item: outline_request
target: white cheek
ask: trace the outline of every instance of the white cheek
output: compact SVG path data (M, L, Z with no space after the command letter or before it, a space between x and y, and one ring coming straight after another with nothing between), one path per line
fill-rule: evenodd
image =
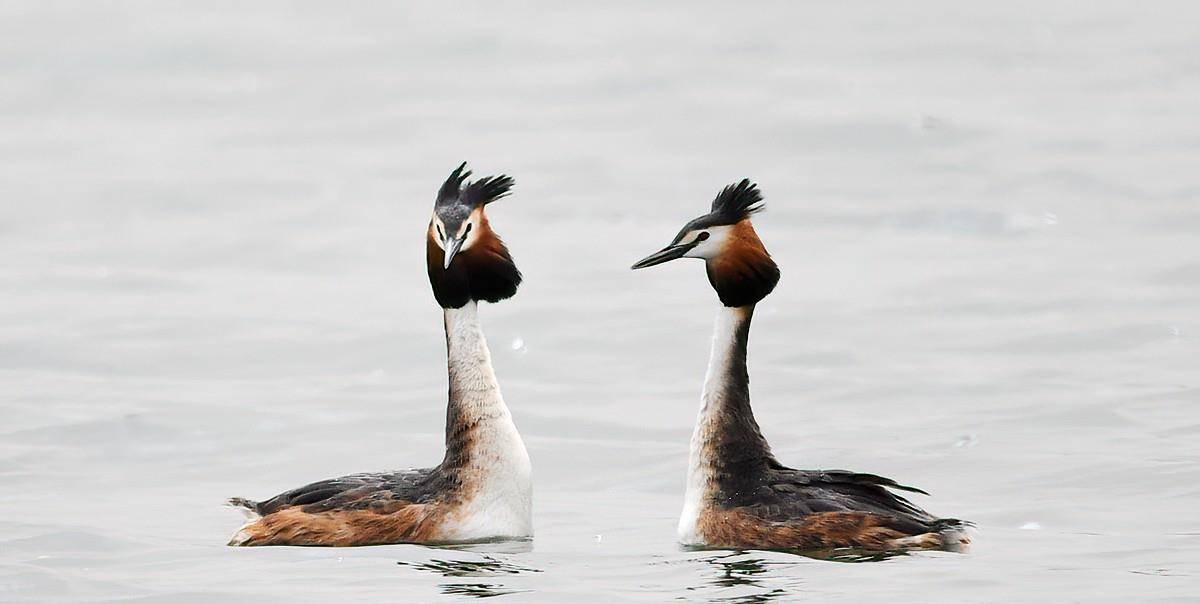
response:
M432 238L437 246L444 251L444 244L442 234L445 228L435 214L429 227L429 237Z
M713 229L709 231L709 238L702 242L694 248L689 251L685 256L691 258L711 259L717 256L722 248L728 235L727 229Z
M475 242L477 238L477 233L478 229L473 226L471 230L467 235L460 249L464 251L471 248Z
M706 241L685 253L683 257L688 258L697 258L706 259L711 258L711 250L708 249L708 241Z

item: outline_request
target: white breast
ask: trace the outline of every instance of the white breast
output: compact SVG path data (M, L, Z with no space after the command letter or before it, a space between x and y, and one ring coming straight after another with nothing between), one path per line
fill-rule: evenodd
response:
M709 465L703 461L703 453L700 449L701 426L697 425L693 435L692 441L684 503L677 530L678 538L683 545L704 545L704 537L699 533L698 523L699 517L705 504L710 498L711 471Z
M468 475L464 477L467 499L454 514L446 529L452 541L474 541L506 537L530 537L533 533L531 464L525 447L511 419L496 423L487 440L481 439L478 443L480 452L478 464L473 463Z

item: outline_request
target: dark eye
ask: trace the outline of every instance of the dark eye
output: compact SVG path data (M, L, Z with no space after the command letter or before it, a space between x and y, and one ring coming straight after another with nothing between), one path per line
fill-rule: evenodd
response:
M469 234L472 228L472 223L468 223L468 224L464 232L464 237L468 234Z
M709 232L704 231L706 232L700 232L697 236L696 240L697 242L701 242L707 240L710 236Z
M436 225L437 232L439 237L444 239L444 236L440 225Z

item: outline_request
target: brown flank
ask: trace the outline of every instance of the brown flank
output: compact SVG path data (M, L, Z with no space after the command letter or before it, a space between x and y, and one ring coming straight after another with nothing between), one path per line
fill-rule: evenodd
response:
M862 512L826 512L810 514L792 521L773 522L754 515L741 508L723 510L711 508L701 513L697 527L710 547L814 550L834 548L855 548L878 551L912 548L938 549L943 545L941 537L933 533L912 536L888 527L886 517Z
M401 543L426 543L446 540L441 532L447 514L446 505L441 503L425 504L411 504L407 502L386 502L386 505L363 509L335 509L313 513L305 512L302 507L294 506L283 509L261 518L241 530L231 545L261 546L274 545L321 546L356 546Z

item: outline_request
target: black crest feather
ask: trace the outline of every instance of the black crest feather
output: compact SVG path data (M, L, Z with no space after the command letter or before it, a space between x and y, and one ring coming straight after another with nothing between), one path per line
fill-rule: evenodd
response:
M464 161L452 172L440 188L437 197L437 204L440 205L458 200L461 193L463 183L472 173L469 169L465 168L468 164Z
M438 191L437 205L441 206L460 203L473 207L490 203L508 195L515 182L510 176L504 175L484 177L473 182L465 182L472 174L471 170L467 169L467 163L463 161L449 176Z
M748 179L744 179L738 183L725 186L713 201L710 215L728 224L736 223L764 209L762 193L755 184Z
M468 184L461 194L462 199L470 205L474 206L488 204L510 194L514 181L512 177L502 174L498 176L491 176L480 179Z

